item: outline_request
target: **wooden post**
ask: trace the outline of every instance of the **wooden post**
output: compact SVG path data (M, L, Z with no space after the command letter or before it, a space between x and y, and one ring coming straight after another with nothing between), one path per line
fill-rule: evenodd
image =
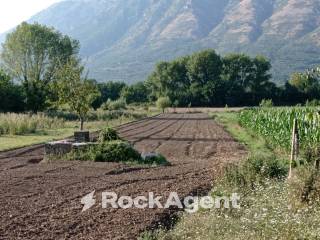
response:
M299 139L298 134L297 119L294 119L292 133L291 149L290 166L288 179L292 177L292 169L293 161L296 161L297 159L298 154L299 150Z

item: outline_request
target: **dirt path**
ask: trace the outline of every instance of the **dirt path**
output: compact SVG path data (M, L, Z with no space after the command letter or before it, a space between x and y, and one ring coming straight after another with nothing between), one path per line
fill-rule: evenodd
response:
M233 140L231 136L205 114L166 114L119 127L120 136L132 142L139 151L144 152L156 151L165 155L173 166L161 167L131 166L114 163L71 162L39 163L43 157L43 145L20 149L0 154L0 239L134 239L146 229L166 220L176 210L150 209L102 209L99 205L99 196L96 206L81 214L82 206L80 201L83 196L95 190L97 197L102 191L116 192L119 196L124 195L133 197L143 195L148 196L148 192L153 192L157 195L167 197L171 191L177 192L182 199L191 193L200 194L207 192L211 187L216 171L221 165L238 160L246 154L243 147Z

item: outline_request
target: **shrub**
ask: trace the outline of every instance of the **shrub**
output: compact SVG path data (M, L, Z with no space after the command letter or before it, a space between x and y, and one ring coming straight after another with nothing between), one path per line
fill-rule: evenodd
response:
M320 147L316 145L310 145L306 147L305 148L303 152L303 158L306 162L307 164L312 165L316 164L317 160L319 163L320 157Z
M287 161L275 158L272 158L264 162L263 168L261 170L262 174L268 178L275 179L281 179L286 177L288 173L289 165Z
M58 160L62 160L60 159L74 161L74 160L85 161L95 161L96 157L99 152L99 146L97 145L92 145L92 146L84 148L76 149L74 149L69 153L63 156L59 156L55 155L50 157L50 158Z
M269 108L274 106L273 101L270 99L263 99L260 103L260 105L258 106L265 108Z
M158 108L162 110L162 112L164 112L166 108L170 107L171 106L171 102L169 97L160 97L157 101L156 105L157 105Z
M98 152L94 160L100 162L141 162L141 157L140 153L135 150L128 142L117 140L119 141L112 141L103 143L98 146Z
M107 128L103 130L102 130L99 135L99 142L103 143L104 142L108 141L121 140L121 139L118 135L116 130L112 128Z
M151 155L143 157L142 158L144 164L155 165L153 164L160 165L169 165L169 163L165 157L163 155L159 154L153 154L155 155Z
M296 202L295 206L296 205L302 202L302 203L306 203L311 204L319 203L320 199L320 173L316 170L311 167L304 167L297 169L295 173L295 177L292 179L290 179L290 185L291 189L290 189L292 193L291 200Z
M243 164L239 165L230 165L226 168L225 177L225 181L230 184L236 186L240 186L254 188L257 184L261 184L265 178L272 179L281 179L287 176L289 167L287 161L277 159L275 156L269 157L271 156L251 156Z
M154 156L143 158L138 151L135 150L128 142L120 140L110 140L112 141L101 142L97 144L84 148L76 149L73 150L69 153L64 156L54 156L52 157L58 159L86 161L105 162L131 162L140 164L157 165L169 165L168 161L161 155Z
M122 110L126 109L126 103L123 99L119 99L114 101L112 101L109 99L106 103L102 104L101 108L104 110L114 111L115 110Z
M63 157L67 160L94 161L99 162L141 162L142 160L141 155L127 142L118 140L116 141L112 141L101 143L85 148L75 149L71 152L67 154Z

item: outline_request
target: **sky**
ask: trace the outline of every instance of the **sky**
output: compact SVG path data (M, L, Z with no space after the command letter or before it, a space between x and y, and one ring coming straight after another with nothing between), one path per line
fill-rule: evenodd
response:
M48 7L54 3L61 1L62 0L0 0L0 34L14 27L24 21L27 20L32 16L42 10Z

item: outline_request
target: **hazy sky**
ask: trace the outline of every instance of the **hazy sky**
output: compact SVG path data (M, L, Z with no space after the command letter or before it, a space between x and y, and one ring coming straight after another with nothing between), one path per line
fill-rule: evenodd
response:
M0 33L4 32L14 27L19 24L23 21L26 20L36 13L46 8L52 4L62 0L0 0Z

